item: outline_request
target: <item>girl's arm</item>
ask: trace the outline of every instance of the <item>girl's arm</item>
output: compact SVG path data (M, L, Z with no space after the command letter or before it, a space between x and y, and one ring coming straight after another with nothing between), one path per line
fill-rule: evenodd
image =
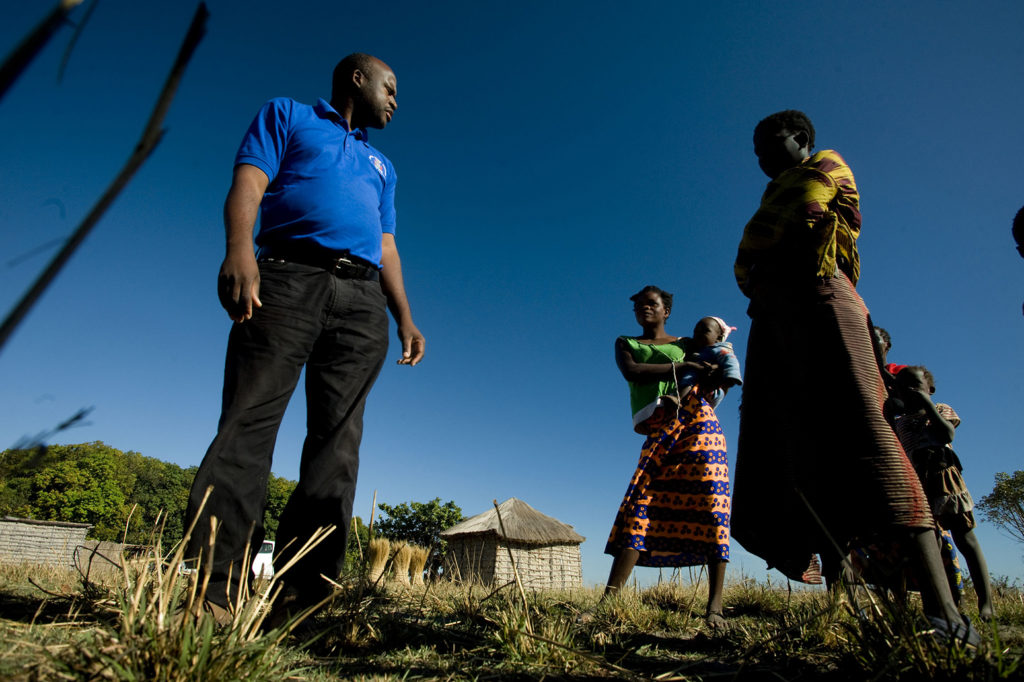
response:
M934 440L946 443L951 443L954 438L954 425L942 416L931 399L928 393L921 391L906 391L905 394L911 394L914 403L918 403L918 407L923 408L929 422L927 427L929 434Z
M616 364L625 379L633 383L652 383L673 380L673 374L672 363L637 363L633 358L628 345L623 339L617 338L615 345L615 352ZM714 366L703 363L689 361L675 363L677 374L688 368L703 372Z

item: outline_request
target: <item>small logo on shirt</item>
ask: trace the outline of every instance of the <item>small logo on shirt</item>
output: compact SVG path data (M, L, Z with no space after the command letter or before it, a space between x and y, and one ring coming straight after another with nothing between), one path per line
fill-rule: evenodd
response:
M386 168L382 161L375 156L371 155L368 158L382 178L382 179L386 179Z

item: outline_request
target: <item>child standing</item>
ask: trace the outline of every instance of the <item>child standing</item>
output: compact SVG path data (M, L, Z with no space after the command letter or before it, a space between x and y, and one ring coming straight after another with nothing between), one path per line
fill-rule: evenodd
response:
M973 513L974 502L961 475L962 466L958 457L950 446L960 419L952 407L943 403L934 404L930 396L935 391L933 375L923 366L906 366L895 375L897 390L903 405L903 412L895 417L894 429L910 460L918 474L935 518L940 527L950 531L957 548L966 562L978 596L979 616L984 621L990 621L994 614L991 598L991 589L986 561L974 530L976 524Z

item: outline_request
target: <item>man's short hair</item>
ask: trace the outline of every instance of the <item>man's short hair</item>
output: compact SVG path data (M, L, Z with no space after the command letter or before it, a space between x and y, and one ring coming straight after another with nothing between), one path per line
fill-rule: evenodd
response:
M892 345L891 336L887 330L883 328L878 326L874 326L874 330L882 339L885 345L885 348L887 351L891 349Z
M672 306L673 295L653 285L648 285L629 298L636 304L639 298L646 294L653 293L659 296L665 308L671 310Z
M808 116L799 110L784 110L770 115L759 122L755 128L754 134L756 138L759 134L772 135L784 129L792 133L803 131L808 134L808 149L813 149L815 144L815 129Z
M351 77L355 70L359 70L369 77L372 73L378 60L371 55L356 52L349 55L342 59L335 67L332 78L332 102L336 101L344 95L349 93L352 86Z
M1024 247L1024 206L1017 213L1012 224L1012 234L1019 247Z

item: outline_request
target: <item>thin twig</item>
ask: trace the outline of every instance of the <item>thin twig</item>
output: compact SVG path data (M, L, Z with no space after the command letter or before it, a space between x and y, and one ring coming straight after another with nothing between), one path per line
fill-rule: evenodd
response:
M61 81L73 50L75 46L97 5L100 0L93 0L85 10L81 19L77 24L76 28L66 48L61 60L58 70L57 81ZM77 0L78 3L83 0Z
M529 607L526 595L519 575L514 557L512 553L501 515L501 513L496 498L493 502L496 512L502 537L505 541L506 549L512 566L514 579L517 585L523 601L526 624L529 633L533 634L532 624L529 612Z
M492 597L498 594L503 590L508 587L516 584L514 579L505 583L493 589L487 596L480 600L481 605Z
M849 561L848 556L840 546L808 500L801 490L795 489L796 493L803 502L812 518L821 530L839 558L843 566L849 566Z
M41 586L32 576L28 576L27 581L48 596L62 598L75 598L76 595L69 593L59 593L51 591Z
M359 553L360 562L364 561L363 560L363 552L359 535L358 530L358 526L356 522L356 517L352 517L352 532L355 536L357 544L357 548Z
M368 532L368 540L373 540L373 534L374 516L376 509L377 490L375 489L373 493L373 497L371 505L371 510L369 519Z
M15 329L87 236L92 229L158 144L164 132L161 126L185 69L205 31L205 23L209 13L204 2L200 2L175 62L139 141L121 171L66 243L0 326L0 350L4 346Z
M39 451L29 465L32 469L37 466L40 460L46 453L46 441L58 433L75 426L88 425L83 421L94 408L90 407L78 410L75 414L48 431L41 432L30 438L25 436L12 446L11 450L27 450L38 449Z
M704 574L705 566L701 565L698 571L696 581L693 580L691 575L691 585L693 585L690 602L687 606L687 615L683 625L688 624L694 612L693 608L698 595L701 578ZM708 574L709 588L710 590L710 574Z
M19 45L8 56L0 67L0 100L4 96L11 86L19 77L61 26L64 25L67 15L83 0L61 0L53 9Z

